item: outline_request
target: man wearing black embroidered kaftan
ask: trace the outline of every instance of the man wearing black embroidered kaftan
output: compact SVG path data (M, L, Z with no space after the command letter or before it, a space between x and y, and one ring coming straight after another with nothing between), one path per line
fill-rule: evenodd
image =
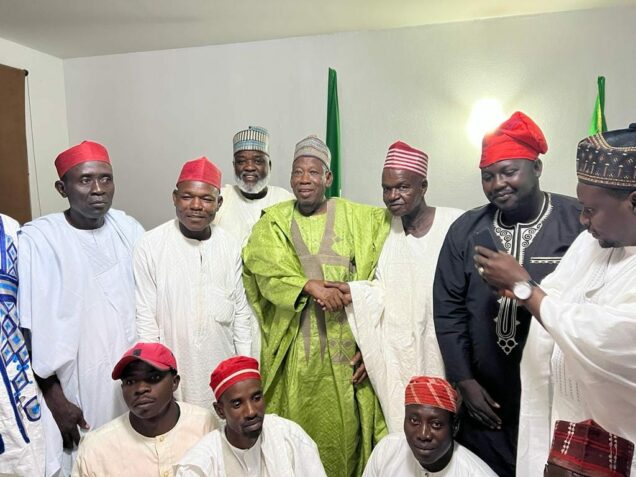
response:
M450 228L440 254L434 286L434 322L448 380L456 386L463 398L464 410L457 440L480 457L501 477L514 477L520 398L519 364L532 316L514 300L499 297L480 277L482 270L475 268L473 258L475 245L495 247L511 254L527 269L533 280L539 282L554 269L582 228L578 220L580 210L576 199L541 191L539 181L543 165L537 157L548 149L542 132L532 120L521 112L516 112L493 132L484 137L480 165L483 190L490 204L465 212Z

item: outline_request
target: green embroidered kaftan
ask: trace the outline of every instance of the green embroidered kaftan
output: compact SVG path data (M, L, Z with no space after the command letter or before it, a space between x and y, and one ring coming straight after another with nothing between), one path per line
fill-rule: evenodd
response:
M330 199L325 214L304 217L294 208L295 201L285 202L266 209L263 216L255 226L244 250L244 279L247 296L259 319L262 331L261 369L268 411L298 422L317 443L328 477L360 476L374 445L387 431L379 404L369 381L354 387L351 383L353 368L350 363L357 349L344 312L326 313L310 298L302 294L302 289L309 278L336 281L366 280L372 277L390 223L386 210L354 203L341 199Z

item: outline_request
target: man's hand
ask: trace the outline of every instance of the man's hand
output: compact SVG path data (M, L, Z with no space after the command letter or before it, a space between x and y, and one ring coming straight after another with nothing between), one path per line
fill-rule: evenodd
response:
M361 383L367 378L367 374L365 365L363 361L361 352L357 351L353 358L351 362L352 366L354 366L354 371L352 379L352 384L356 385Z
M513 296L511 290L517 282L530 280L530 276L526 270L520 265L512 255L499 251L493 251L483 247L477 246L475 249L474 262L477 269L482 278L490 285L499 290L501 294L511 297Z
M345 302L345 306L348 306L352 301L350 286L347 282L341 282L325 281L324 283L327 288L334 288L339 290L342 294Z
M78 426L85 430L89 430L89 425L85 422L82 411L79 407L68 401L64 395L60 384L55 375L50 378L44 379L37 379L41 386L46 404L50 411L61 433L63 441L63 448L71 450L79 444L80 436Z
M339 288L328 287L327 284L331 283L320 280L309 280L304 287L302 291L314 298L324 310L332 312L344 309L344 307L350 303L350 297L348 301Z
M461 395L471 417L484 425L493 429L501 429L501 420L493 409L500 409L500 405L492 399L485 389L474 379L467 379L457 383Z

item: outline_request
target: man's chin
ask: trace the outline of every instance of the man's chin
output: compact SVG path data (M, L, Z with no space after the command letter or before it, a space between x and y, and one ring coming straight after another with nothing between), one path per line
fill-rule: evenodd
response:
M236 184L239 189L243 192L249 194L258 194L264 190L268 185L269 179L265 178L258 181L249 183L244 181L240 177L235 177Z

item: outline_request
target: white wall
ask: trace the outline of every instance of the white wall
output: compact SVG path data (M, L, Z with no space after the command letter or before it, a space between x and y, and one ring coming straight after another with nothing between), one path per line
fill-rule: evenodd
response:
M147 226L153 226L173 216L170 194L182 162L204 154L221 165L227 181L231 179L231 139L234 132L249 125L263 125L271 131L275 184L287 184L294 143L312 131L324 136L328 66L338 70L344 162L343 195L358 201L381 204L379 181L387 146L399 138L430 153L429 203L468 208L484 203L478 171L479 150L469 143L465 127L473 103L486 96L500 99L507 114L519 109L532 116L545 132L550 149L545 158L543 188L569 194L575 193L574 159L577 141L586 134L596 93L596 75L607 76L607 113L610 128L623 127L634 120L636 63L633 51L636 7L490 20L383 31L354 33L207 47L65 60L66 92L71 144L88 137L106 143L115 164L117 187L116 206L138 217Z
M27 94L27 139L29 163L29 175L32 213L34 217L63 209L66 203L54 189L53 183L57 178L53 162L58 153L68 147L68 137L63 60L0 38L0 63L13 67L28 70L30 74L27 78L30 94L30 102ZM29 104L31 109L29 115Z

